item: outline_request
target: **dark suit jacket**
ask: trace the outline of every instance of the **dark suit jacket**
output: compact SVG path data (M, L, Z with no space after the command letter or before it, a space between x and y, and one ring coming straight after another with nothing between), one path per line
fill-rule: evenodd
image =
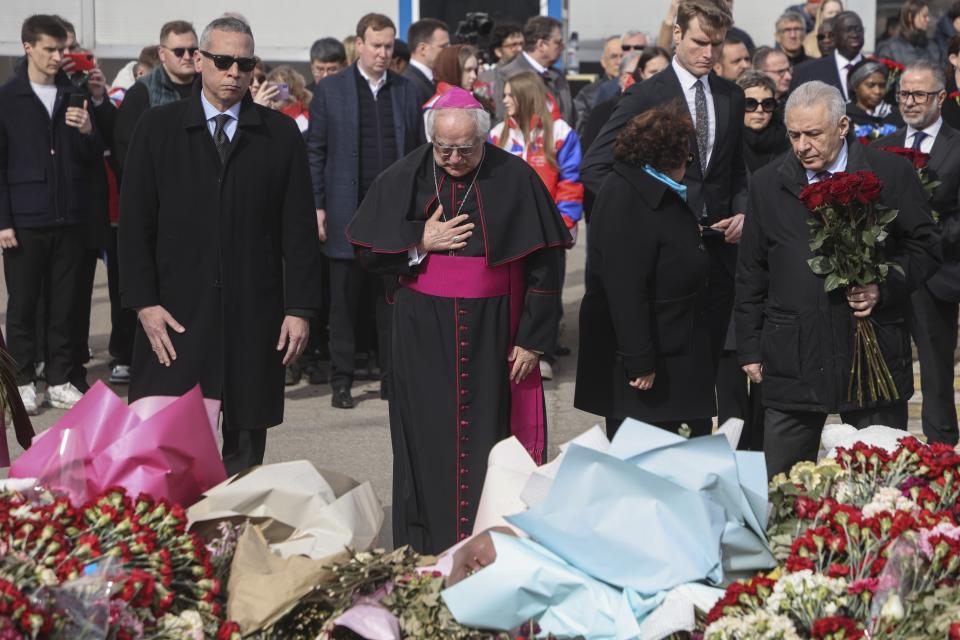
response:
M850 99L845 94L838 70L835 55L831 55L809 61L799 65L794 69L790 87L791 92L800 85L810 81L820 81L835 87L841 91L845 99Z
M307 145L316 208L325 209L327 217L327 241L321 246L328 257L351 260L355 252L345 236L345 229L358 207L360 162L359 133L359 103L355 64L317 84L311 103ZM397 145L397 158L401 158L425 141L421 111L422 102L414 84L405 78L388 71L388 80L393 107L395 137Z
M561 71L551 67L547 71L549 78L545 83L547 88L557 101L562 119L573 127L577 126L577 115L575 111L568 82ZM494 88L494 95L498 121L504 119L503 93L505 82L512 76L525 71L536 72L521 52L511 62L496 69Z
M723 79L711 72L709 78L717 120L714 146L706 171L700 166L696 137L691 137L690 148L694 161L689 164L683 182L688 188L688 201L692 210L699 215L706 203L709 223L713 223L745 210L747 195L747 179L742 156L742 138L744 99L743 91L733 83ZM669 66L662 72L643 82L634 85L627 90L614 112L589 149L582 164L581 181L596 193L614 165L613 145L621 129L631 118L653 108L678 98L686 109L683 91L673 66Z
M928 171L931 178L942 183L933 191L931 206L940 216L939 227L941 233L943 256L943 267L926 282L928 288L937 298L952 302L960 302L960 133L949 126L944 122L934 142L928 161ZM894 133L876 141L871 145L878 148L893 146L905 147L906 126Z
M406 68L403 72L402 76L412 82L417 93L420 97L420 104L422 105L428 101L436 92L436 83L432 81L425 74L412 64L408 64Z

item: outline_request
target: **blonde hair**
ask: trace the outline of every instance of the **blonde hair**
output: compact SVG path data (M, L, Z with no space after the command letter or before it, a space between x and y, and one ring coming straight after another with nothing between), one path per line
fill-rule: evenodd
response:
M266 80L272 83L283 83L288 84L290 100L297 102L305 108L309 108L310 102L312 98L312 93L305 88L306 84L303 75L288 65L280 65L276 67L267 75Z
M351 65L357 60L356 45L356 35L347 35L342 41L345 50L347 66Z
M533 143L535 130L533 127L534 121L538 119L543 133L543 152L546 160L551 167L557 168L556 153L554 146L553 118L548 104L547 93L542 80L537 74L531 71L525 71L510 77L505 83L510 87L512 97L516 105L516 114L513 118L528 146ZM497 144L500 148L506 148L509 139L510 121L506 120Z

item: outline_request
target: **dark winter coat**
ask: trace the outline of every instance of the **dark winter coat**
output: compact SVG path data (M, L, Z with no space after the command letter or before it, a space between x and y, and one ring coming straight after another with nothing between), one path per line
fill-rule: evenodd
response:
M934 142L928 161L928 173L931 179L941 183L933 192L931 206L939 215L938 226L942 240L943 262L942 268L927 281L926 286L938 299L955 303L960 302L960 133L944 122ZM886 147L905 147L906 127L874 142L872 146L879 148Z
M586 291L580 309L580 344L575 401L575 407L605 417L620 419L628 417L655 422L691 420L715 415L713 371L705 306L710 261L703 244L695 214L673 190L638 167L617 162L598 195L589 227ZM655 372L656 376L651 390L641 391L628 386L631 380Z
M758 171L753 177L737 265L735 317L740 364L763 363L763 405L781 410L835 413L859 408L846 398L852 359L854 319L843 290L825 293L823 277L814 275L806 261L814 256L809 247L808 211L798 196L807 183L805 171L793 154L785 154L779 161ZM880 286L881 301L871 314L879 343L903 401L913 394L911 347L905 321L910 292L920 287L940 264L939 238L930 215L930 206L912 167L905 159L855 144L850 144L847 171L872 170L883 184L881 203L900 212L890 227L886 253L904 269L904 276L891 269L887 281Z
M224 412L233 427L257 429L279 424L283 419L284 355L276 349L284 314L311 316L320 305L319 243L304 141L294 121L282 113L254 104L248 94L243 100L236 132L225 164L222 168L203 110L198 84L192 97L148 110L142 117L131 143L122 186L119 243L122 302L128 309L161 304L186 330L183 334L168 331L178 357L168 369L158 362L140 326L135 340L130 397L183 394L199 381L207 398L222 399Z
M102 162L103 147L94 121L92 134L82 135L77 128L68 126L65 119L70 94L82 92L61 71L56 78L58 90L52 118L32 88L27 75L27 63L18 65L15 76L0 88L0 229L35 228L79 224L86 220L90 195L87 174L91 166Z

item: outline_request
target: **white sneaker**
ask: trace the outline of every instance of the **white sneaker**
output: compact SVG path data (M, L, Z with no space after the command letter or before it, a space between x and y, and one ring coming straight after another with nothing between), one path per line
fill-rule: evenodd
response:
M63 384L48 387L47 392L49 403L54 407L60 409L70 409L82 398L83 394L71 383L68 382Z
M30 415L37 415L39 412L39 408L37 400L36 386L31 382L30 384L19 386L18 391L27 414Z
M552 367L549 362L541 359L539 363L540 372L542 380L552 380L554 376Z
M130 380L130 366L126 365L121 365L117 364L112 369L109 378L109 382L115 384L129 384Z

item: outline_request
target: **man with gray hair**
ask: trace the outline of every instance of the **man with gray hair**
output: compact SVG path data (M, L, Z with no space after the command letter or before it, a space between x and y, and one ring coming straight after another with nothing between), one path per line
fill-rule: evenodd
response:
M844 422L859 428L877 424L906 429L908 400L914 391L909 339L903 320L908 314L909 293L919 288L940 264L939 239L930 214L930 205L909 161L846 140L850 125L839 89L814 80L795 89L786 104L786 126L793 151L753 174L736 274L735 319L739 360L752 382L763 383L764 449L769 476L788 471L797 462L816 459L822 429L828 414L838 413ZM900 212L887 229L886 259L898 263L884 282L826 293L823 278L814 274L807 262L812 258L808 221L810 214L800 197L803 188L840 172L872 171L882 184L881 204ZM873 318L877 338L896 385L900 400L858 403L847 395L853 355L854 318Z
M576 113L577 131L581 134L593 108L597 104L596 100L600 86L611 82L616 83L618 76L618 70L621 59L630 49L621 49L622 41L619 36L613 36L606 39L601 57L602 73L598 75L596 79L580 90L574 100L574 109ZM633 45L623 45L624 47Z
M436 553L467 537L472 531L490 450L499 440L515 434L539 463L545 451L545 413L538 357L556 344L556 311L561 279L559 254L572 240L542 180L524 160L486 142L491 118L469 92L455 87L435 102L425 119L431 141L388 168L372 186L346 231L362 264L371 271L388 276L393 294L392 380L390 418L394 458L393 485L394 545L410 544L419 552Z
M958 304L960 300L960 205L957 200L960 189L960 134L942 120L941 109L947 98L944 73L942 67L924 61L909 65L900 76L898 98L901 115L906 125L890 135L874 142L873 146L882 149L893 147L911 149L927 155L927 171L931 179L940 183L932 192L931 206L939 216L938 226L942 236L943 266L927 282L912 294L909 314L907 319L911 334L917 346L920 366L922 395L922 427L928 441L956 445L958 441L958 423L954 392L954 356L958 335Z
M319 242L304 140L294 121L279 112L254 104L248 90L257 60L250 26L234 17L220 17L204 28L195 58L201 78L188 98L148 110L141 118L131 143L121 191L119 241L121 299L125 307L135 309L140 323L134 345L130 400L155 395L182 395L199 383L205 397L221 401L223 416L223 458L229 475L263 462L267 429L283 422L284 367L299 358L308 338L308 319L319 309Z
M793 11L787 11L778 18L775 24L775 38L777 49L782 51L788 58L791 65L796 66L808 60L804 47L803 42L807 32L804 21L803 16Z

